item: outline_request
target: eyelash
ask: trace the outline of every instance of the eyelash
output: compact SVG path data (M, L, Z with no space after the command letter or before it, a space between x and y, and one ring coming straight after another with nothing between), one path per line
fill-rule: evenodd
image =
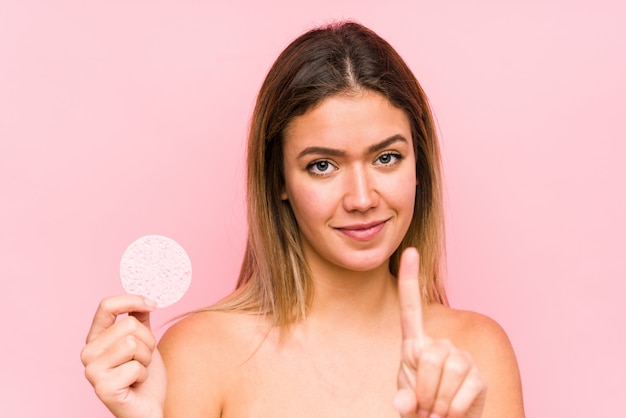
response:
M379 156L376 160L377 161L384 157L392 157L396 159L392 162L384 163L381 162L382 165L387 166L391 166L399 163L403 158L403 157L400 153L396 152L389 151L384 153Z
M338 168L328 160L322 159L318 160L316 160L308 164L306 168L311 174L318 176L325 176L330 174L330 173L326 171L320 172L313 171L317 168L318 169L319 169L318 165L322 163L324 163L328 165L328 167L332 167L336 169Z
M330 174L334 170L328 171L323 171L319 170L319 164L327 164L326 169L331 168L337 169L336 165L325 159L319 159L321 160L316 160L310 163L306 166L307 171L314 175L319 176L326 176ZM382 160L380 158L391 157L396 159L386 163L382 162L376 165L381 165L387 167L392 166L399 163L403 159L403 155L397 152L388 151L382 154L376 158L375 162Z

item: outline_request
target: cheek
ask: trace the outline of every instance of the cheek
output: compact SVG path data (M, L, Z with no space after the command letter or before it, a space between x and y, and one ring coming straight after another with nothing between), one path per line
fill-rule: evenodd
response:
M386 191L386 195L390 202L396 206L412 210L414 205L416 192L417 182L414 172L409 170L400 177L390 178L388 182L387 180L382 188Z
M407 217L412 217L415 207L415 190L407 190L407 188L402 188L400 191L399 189L395 195L394 193L395 198L394 205L398 211L404 212Z
M325 198L328 199L328 196L325 197L319 190L318 188L312 187L308 187L301 183L291 187L287 186L287 190L285 193L285 200L288 200L294 213L300 222L307 219L321 218L324 210L324 206Z
M415 178L413 181L413 187L407 187L407 183L408 179L406 179L403 187L397 187L394 191L392 199L389 203L393 208L398 217L398 230L401 234L403 238L407 233L415 213L415 201L416 195Z
M287 189L290 205L298 223L300 229L304 231L308 234L317 234L315 231L327 224L337 214L338 206L341 201L338 187L321 187L318 185L310 185L306 182L298 182Z

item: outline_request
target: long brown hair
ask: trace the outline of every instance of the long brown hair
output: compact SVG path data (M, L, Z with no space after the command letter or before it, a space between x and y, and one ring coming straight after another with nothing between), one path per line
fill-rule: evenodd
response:
M300 243L299 229L288 201L281 200L281 191L284 184L283 170L282 137L285 127L296 116L301 115L324 99L333 95L365 89L379 92L397 107L404 110L410 119L418 182L414 214L406 235L390 260L390 273L397 275L401 251L408 247L416 247L420 253L420 282L424 301L448 304L440 275L444 248L443 213L439 150L432 114L425 94L407 65L389 43L367 28L355 22L342 22L314 29L295 39L280 55L271 68L260 90L252 118L247 149L247 206L249 233L236 291L213 308L250 310L269 315L275 325L286 325L304 317L313 294L312 284Z

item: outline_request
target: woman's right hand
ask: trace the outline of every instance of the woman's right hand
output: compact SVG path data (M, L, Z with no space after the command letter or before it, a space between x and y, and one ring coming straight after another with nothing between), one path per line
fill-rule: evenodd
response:
M149 313L156 308L155 304L140 296L130 295L122 295L104 299L100 304L96 312L81 355L81 359L85 367L85 374L100 399L117 418L162 418L167 385L165 368L156 346L156 340L150 329ZM129 315L120 318L124 313Z

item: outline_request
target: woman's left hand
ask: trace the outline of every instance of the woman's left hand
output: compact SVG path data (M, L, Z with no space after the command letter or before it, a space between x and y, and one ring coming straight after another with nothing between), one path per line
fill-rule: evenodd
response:
M486 381L469 354L457 348L448 340L436 340L425 335L423 327L421 295L419 283L419 256L416 248L408 248L402 255L398 277L398 285L401 311L402 331L403 335L401 365L398 376L398 391L394 400L394 406L403 418L481 418L486 396Z

